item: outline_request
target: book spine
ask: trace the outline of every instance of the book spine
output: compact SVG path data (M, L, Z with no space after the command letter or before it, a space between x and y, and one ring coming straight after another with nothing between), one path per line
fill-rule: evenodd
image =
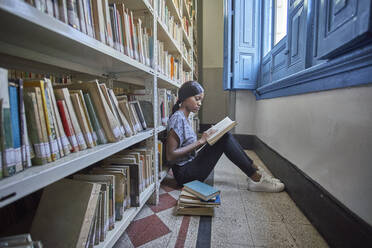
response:
M36 87L34 89L36 98L38 111L39 115L39 122L40 124L43 137L43 141L44 149L46 153L48 158L48 162L51 162L52 160L51 155L50 144L49 144L47 131L45 118L43 108L41 92L40 88Z
M21 141L20 124L19 113L18 88L14 85L10 85L9 83L9 98L10 108L11 120L13 139L13 144L15 163L15 173L19 172L23 170L22 159Z
M50 99L53 115L55 117L55 121L56 129L58 130L60 142L62 147L61 152L61 154L67 155L70 153L71 147L71 146L64 131L61 119L59 113L52 85L51 81L49 79L45 79L46 83L46 88L48 89L48 93L50 97Z
M67 10L66 0L58 0L58 4L59 18L62 22L67 23L68 23Z
M87 106L88 113L91 119L93 127L94 130L97 135L97 139L99 144L106 144L107 142L107 138L106 140L105 134L96 115L96 112L92 103L90 97L88 93L87 92L84 96L85 102Z
M30 167L31 167L31 157L30 148L29 137L27 127L27 123L25 113L24 99L23 84L23 80L19 79L17 81L19 96L18 101L19 99L19 108L20 128L21 137L22 157L22 164L24 169Z
M71 121L67 111L65 102L63 100L59 100L58 99L57 104L61 118L64 129L65 132L69 140L72 147L71 148L71 152L75 152L79 151L79 147L78 144L74 131L72 127Z
M3 172L3 176L10 176L16 173L15 166L15 162L13 144L13 139L11 119L11 113L9 100L8 79L8 72L6 69L0 68L0 99L2 99L2 120L1 118L2 130L1 128L3 142L2 147L2 164L3 168L1 168Z
M24 102L27 107L26 116L28 125L27 127L29 130L31 144L33 145L34 149L34 156L32 160L33 165L42 165L48 163L48 155L45 150L45 145L43 144L43 140L42 135L37 106L36 97L34 92L26 92L24 96Z
M53 145L52 148L52 152L56 154L55 156L57 160L58 159L64 156L61 140L60 139L58 130L57 130L55 117L53 109L51 105L51 98L47 87L44 87L45 96L45 100L47 108L47 118L49 121L50 128L51 132L52 141L51 141ZM46 84L43 85L46 86Z

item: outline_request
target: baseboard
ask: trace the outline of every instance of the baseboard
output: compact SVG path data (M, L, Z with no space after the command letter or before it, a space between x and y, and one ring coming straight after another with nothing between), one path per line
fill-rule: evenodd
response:
M372 227L367 223L355 214L339 201L333 197L330 193L300 170L297 166L288 161L257 137L255 135L253 149L276 178L277 177L285 183L287 192L297 205L310 221L322 235L327 242L332 247L372 247ZM252 139L249 135L246 139Z

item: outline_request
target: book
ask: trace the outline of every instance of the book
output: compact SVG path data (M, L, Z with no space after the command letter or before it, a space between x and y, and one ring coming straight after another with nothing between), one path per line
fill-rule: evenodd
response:
M109 89L108 92L110 98L112 102L112 105L114 109L117 114L118 118L122 125L124 129L126 137L129 137L133 135L133 132L130 126L128 121L119 107L119 104L115 95L112 89Z
M80 99L78 93L76 93L70 92L71 101L80 127L86 144L88 148L91 148L95 146L92 134L89 128L88 121L86 118L85 113L83 109L83 104Z
M96 207L98 203L98 199L101 188L100 184L67 179L63 179L44 188L31 228L31 233L32 237L43 242L46 247L85 247L88 237L90 226L92 223Z
M114 207L115 199L115 178L113 175L83 174L77 174L73 176L74 179L86 181L90 180L93 182L104 182L108 185L109 191L108 198L108 202L109 208L108 206L109 214L109 230L112 230L115 226L115 205Z
M221 203L220 196L219 194L207 201L202 200L198 197L190 193L185 190L182 190L180 195L179 198L179 205L183 207L195 207L193 206L202 207L215 207L220 205Z
M212 129L216 130L216 132L212 134L212 135L208 137L207 141L209 145L214 145L223 135L229 131L234 127L238 124L237 123L236 121L232 121L229 117L225 117L225 118L209 129L208 128L207 132L211 130Z
M118 168L111 168L95 167L89 172L92 174L109 175L113 175L115 178L115 188L114 192L115 196L115 220L120 220L123 218L124 210L125 188L126 184L125 183L125 175L123 170Z
M26 113L26 117L28 125L30 141L34 149L34 156L32 159L32 165L42 165L48 163L48 155L45 149L46 144L43 141L43 137L40 123L39 118L39 113L36 100L36 96L34 92L26 92L24 95L24 102L28 107Z
M31 159L30 143L29 138L27 127L27 123L25 111L24 98L23 85L23 81L22 79L18 79L17 78L16 83L18 86L18 92L19 98L18 96L19 106L19 116L20 128L21 142L22 164L24 169L28 168L32 166Z
M201 182L197 180L195 180L184 184L184 190L185 190L193 194L203 200L207 201L216 196L219 194L220 194L220 190L217 189L205 183Z
M79 151L79 147L77 139L75 135L75 131L74 131L70 116L67 110L67 108L66 104L64 100L57 100L57 104L59 112L63 126L65 133L71 145L71 152L75 152Z
M56 133L53 120L52 118L51 107L49 103L47 96L46 98L45 86L45 82L42 80L27 80L29 81L24 81L24 88L33 88L35 87L40 89L42 103L42 107L44 112L45 124L46 130L48 137L50 148L52 161L53 161L57 160L60 156L57 141Z
M106 137L109 142L116 142L120 140L124 137L120 129L120 125L118 121L115 117L109 106L98 82L99 81L94 81L90 82L85 82L81 84L77 83L68 86L69 89L78 89L83 91L83 93L89 93L91 99L94 107L96 111L97 116L99 119L105 133Z
M25 88L26 93L27 92L34 92L35 94L37 107L38 115L38 121L41 128L42 138L42 143L40 144L44 145L45 156L47 157L47 161L50 162L52 161L51 154L51 149L46 128L46 125L44 113L42 101L41 91L40 88L36 87L31 87L29 88Z
M54 89L55 96L57 100L64 100L65 104L65 110L68 114L70 118L72 126L77 142L78 142L79 150L83 150L87 149L87 145L85 141L83 133L79 124L78 118L74 109L70 94L68 89L66 88L56 88L58 89Z
M52 83L50 79L46 78L43 80L45 81L45 85L48 91L49 95L51 99L52 110L53 110L56 120L56 125L59 132L60 139L62 147L63 152L65 156L69 154L71 149L71 146L68 140L64 130L61 118L59 112L56 99L54 93Z
M175 214L180 215L188 215L205 216L214 216L214 208L206 207L186 207L180 206L180 203L178 199L177 204L175 211Z
M23 170L22 159L21 141L20 124L19 103L18 99L19 97L18 92L18 88L15 83L9 82L9 87L8 85L9 93L10 112L11 118L11 122L13 134L13 138L14 160L15 158L14 163L15 173L19 172Z
M88 114L89 114L93 130L97 137L97 143L100 144L106 144L107 142L107 138L106 140L105 134L103 130L96 114L96 111L92 103L89 93L85 93L87 94L84 94L84 97L87 108Z
M147 128L147 126L144 115L142 111L141 107L139 103L139 101L131 101L130 104L134 106L134 109L138 117L138 118L143 130L146 130Z

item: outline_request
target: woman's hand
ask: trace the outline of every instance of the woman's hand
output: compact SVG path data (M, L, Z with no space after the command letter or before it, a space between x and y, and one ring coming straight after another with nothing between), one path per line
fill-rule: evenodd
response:
M202 136L199 140L199 142L203 145L208 141L206 140L218 130L214 129L213 129L213 125L212 128L212 129L206 130L208 131L203 132Z

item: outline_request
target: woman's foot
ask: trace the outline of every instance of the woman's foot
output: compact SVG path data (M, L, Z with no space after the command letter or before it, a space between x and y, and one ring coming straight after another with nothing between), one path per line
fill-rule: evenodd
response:
M282 182L277 178L274 177L269 174L261 167L257 166L257 173L263 176L265 176L272 179L272 180L277 182L280 183Z
M256 192L269 192L273 193L275 192L279 192L283 191L285 187L283 183L274 178L265 176L266 175L261 175L261 176L259 181L256 181L250 178L248 178L248 190Z

